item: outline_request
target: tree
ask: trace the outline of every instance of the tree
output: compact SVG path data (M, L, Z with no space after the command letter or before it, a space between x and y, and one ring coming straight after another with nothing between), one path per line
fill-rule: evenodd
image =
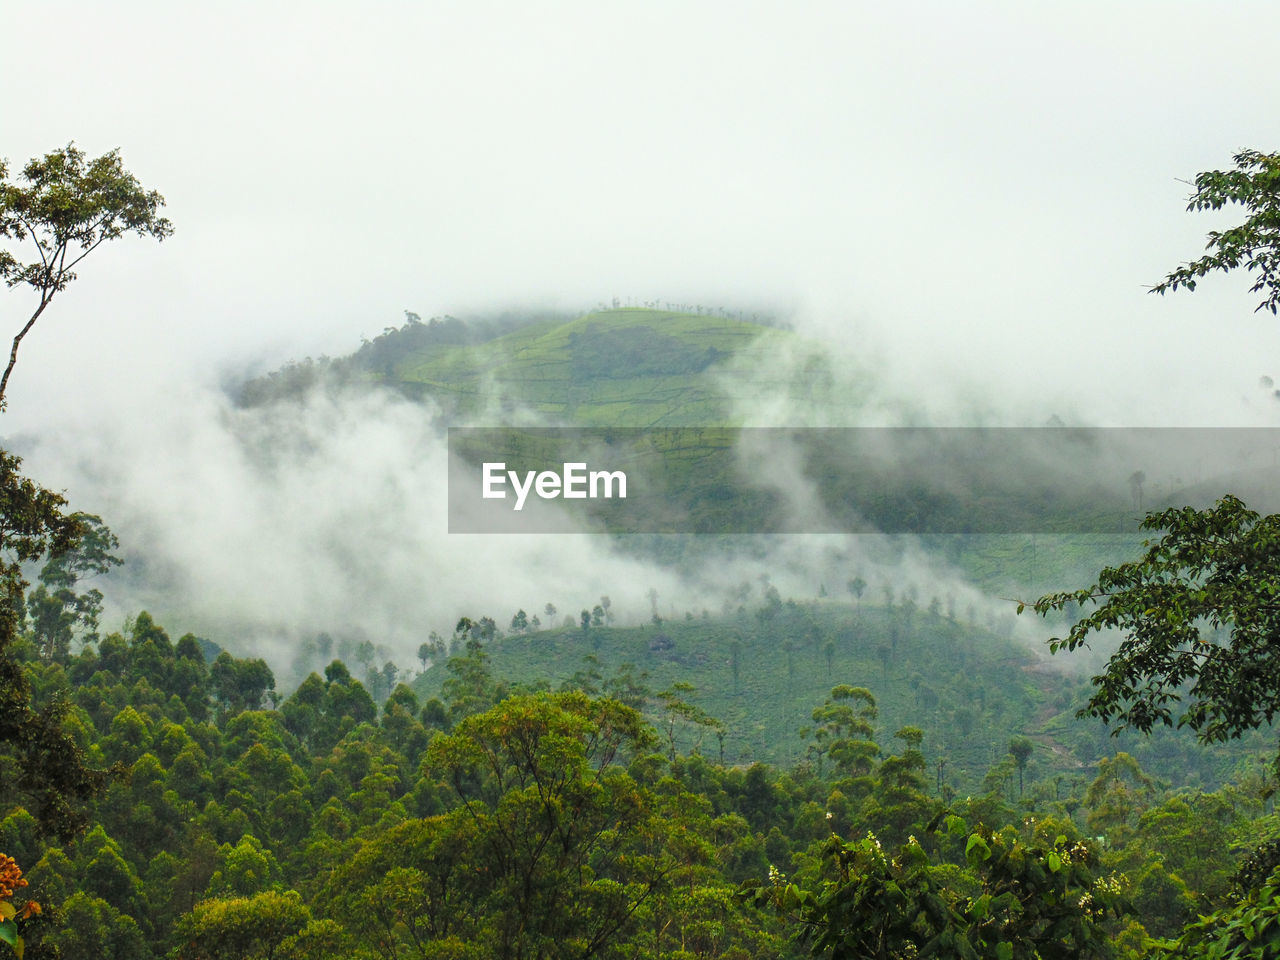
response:
M145 939L135 919L100 898L78 890L61 906L62 925L47 938L62 957L102 957L111 958L142 957L147 955Z
M1198 279L1214 271L1228 272L1241 266L1257 276L1250 292L1266 292L1256 310L1268 310L1275 315L1280 307L1280 154L1245 150L1234 156L1235 170L1202 172L1195 178L1195 191L1188 200L1188 211L1219 210L1228 205L1238 204L1250 212L1243 224L1225 231L1209 231L1205 255L1174 270L1160 283L1151 288L1151 292L1162 294L1180 288L1195 290Z
M692 728L696 733L695 750L700 748L703 736L708 728L713 730L719 727L719 722L699 707L685 699L686 695L694 693L697 689L692 685L683 681L677 681L669 688L657 694L657 698L663 705L662 729L667 738L669 759L674 760L676 756L676 740L677 730L683 728Z
M15 650L25 608L22 565L45 557L63 556L76 547L85 530L82 519L62 512L66 500L18 474L20 459L0 451L0 749L16 757L18 776L0 781L0 799L27 796L42 830L67 839L85 825L82 811L77 807L106 785L107 773L86 768L83 751L61 725L67 711L66 701L56 697L39 712L31 706L31 684Z
M1280 516L1262 517L1229 494L1207 511L1185 507L1147 515L1140 528L1166 532L1139 560L1102 571L1093 587L1043 596L1033 606L1039 614L1064 610L1071 604L1094 604L1098 609L1075 624L1065 638L1050 640L1051 651L1077 649L1096 631L1118 628L1125 638L1101 675L1094 678L1096 690L1082 712L1115 724L1147 732L1156 724L1189 726L1205 741L1227 740L1271 720L1280 708L1280 679L1274 649L1280 637ZM1250 291L1266 293L1258 308L1276 313L1280 303L1280 154L1245 150L1235 156L1235 170L1199 173L1188 210L1215 210L1237 203L1249 213L1244 223L1230 230L1209 232L1208 254L1173 271L1153 292L1195 288L1197 279L1213 271L1227 272L1241 266L1257 276Z
M376 656L376 649L370 640L363 640L357 645L355 653L355 657L358 663L365 668L367 675L373 668Z
M218 656L209 670L215 696L230 715L246 710L259 710L269 691L274 691L275 681L269 666L260 658L236 659L224 650Z
M1092 633L1113 628L1125 637L1102 674L1093 678L1095 690L1079 715L1097 717L1116 726L1114 732L1130 727L1146 733L1158 725L1191 727L1203 741L1224 741L1272 720L1280 709L1280 678L1275 650L1280 640L1280 514L1262 517L1229 494L1207 511L1184 507L1147 515L1141 529L1166 531L1138 560L1102 570L1095 585L1079 590L1045 595L1033 607L1042 616L1073 603L1098 607L1073 625L1065 638L1050 639L1051 651L1084 647Z
M251 958L271 959L288 939L297 935L308 923L311 915L296 891L283 892L267 891L245 898L214 899L201 902L176 925L175 936L181 943L174 954L182 960L213 960Z
M468 868L459 871L444 863L437 874L429 859L387 865L406 867L404 883L428 882L439 904L457 904L458 918L484 918L481 926L468 936L488 957L584 958L621 955L620 945L637 925L639 908L662 886L678 839L654 796L621 766L653 745L652 735L638 712L615 701L573 693L509 698L487 712L463 720L452 734L433 739L423 766L451 786L461 805L431 833L438 838L459 830ZM401 921L410 931L428 926L415 904L415 918ZM442 913L436 927L442 937L452 932ZM417 904L429 904L428 897L416 897Z
M389 697L396 685L399 675L399 669L392 661L385 661L380 672L380 683L383 693L383 698Z
M1019 797L1023 795L1024 779L1024 772L1034 749L1034 744L1030 739L1024 736L1015 736L1009 742L1009 754L1014 758L1018 773L1019 787Z
M111 553L120 543L97 515L74 514L83 526L83 535L77 547L47 561L39 575L39 584L26 599L33 637L39 654L46 661L64 661L69 654L71 643L78 636L84 644L98 639L97 629L104 595L94 587L80 595L76 589L81 580L105 573L122 562Z
M76 278L75 267L101 244L130 233L162 240L173 233L172 223L158 214L165 201L158 192L145 190L123 166L117 149L91 160L71 143L27 164L17 179L9 180L7 162L0 160L0 239L34 244L36 259L24 262L8 250L0 250L0 276L10 288L25 284L39 294L36 309L13 339L8 363L0 379L0 409L4 408L8 382L16 363L19 346L56 295Z
M852 842L833 835L824 848L835 869L817 890L801 888L771 869L769 886L743 890L739 896L773 908L798 923L800 939L808 945L812 956L840 960L911 957L989 957L1007 960L1057 960L1114 955L1102 921L1129 909L1112 879L1100 877L1097 853L1084 843L1069 841L1065 835L1023 838L1010 826L997 833L980 826L972 831L958 815L945 817L946 832L955 839L965 839L964 852L971 878L961 889L955 883L956 867L934 860L914 836L887 853L873 834Z
M849 777L863 777L869 773L880 747L874 742L873 724L879 714L874 696L867 688L839 685L834 687L822 706L812 712L814 744L809 751L817 756L819 775L822 771L824 759L829 756L840 773Z
M1147 478L1145 472L1141 470L1137 470L1130 475L1129 481L1134 502L1138 510L1142 510L1143 492L1143 486Z
M320 900L357 941L374 947L381 956L395 956L411 947L422 953L434 947L440 956L468 957L467 944L479 939L486 886L493 872L477 863L473 846L479 835L467 812L459 808L448 814L402 822L357 848L351 858L337 867L329 878ZM471 956L484 956L477 947Z

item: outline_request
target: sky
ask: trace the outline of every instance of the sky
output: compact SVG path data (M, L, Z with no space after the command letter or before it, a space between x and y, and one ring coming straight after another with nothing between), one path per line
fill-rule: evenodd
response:
M1040 387L1084 398L1108 389L1095 414L1110 423L1153 422L1150 392L1163 393L1178 425L1204 414L1254 421L1234 407L1276 363L1280 324L1253 311L1243 278L1221 278L1190 297L1152 298L1144 288L1199 251L1214 218L1183 212L1188 179L1246 147L1276 149L1280 80L1272 64L1280 12L1273 3L644 3L185 4L62 4L53 52L47 11L21 4L6 12L6 91L0 151L13 165L72 140L93 154L118 146L140 181L164 193L177 233L160 247L135 239L97 252L24 348L8 416L15 430L100 407L113 392L164 389L172 375L210 379L237 367L347 350L413 311L426 315L537 301L575 311L614 296L783 305L797 310L836 341L912 353L913 376L945 386L1007 382L1015 398ZM8 325L21 323L27 305L16 291L3 301Z
M1258 312L1241 275L1207 281L1194 295L1150 296L1146 288L1202 249L1205 231L1232 218L1184 212L1190 178L1244 148L1280 149L1280 74L1273 68L1280 7L1271 2L945 3L219 3L71 2L53 20L38 4L5 10L0 152L13 165L73 140L92 155L117 147L142 184L163 192L176 233L162 244L129 238L95 252L24 343L2 428L9 437L44 440L28 461L69 493L132 504L132 517L211 466L228 413L209 393L227 379L306 356L341 355L414 311L423 317L529 304L578 311L614 297L777 307L839 354L866 359L945 424L980 402L999 421L1040 424L1047 410L1096 426L1276 425L1280 405L1257 385L1264 374L1280 379L1280 321ZM3 322L16 331L33 306L22 290L2 297ZM205 521L224 535L231 504Z

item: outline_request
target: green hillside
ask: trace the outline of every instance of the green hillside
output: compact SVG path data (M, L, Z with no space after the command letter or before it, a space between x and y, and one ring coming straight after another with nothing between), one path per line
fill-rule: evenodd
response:
M715 375L719 367L750 348L768 348L761 341L795 341L792 333L731 318L640 309L620 309L589 314L567 322L553 319L532 324L481 344L445 345L407 352L395 362L391 377L447 404L460 416L479 416L482 422L498 422L502 415L522 406L552 421L581 426L643 427L723 424L734 420L722 382Z
M782 327L722 311L685 312L637 308L616 308L575 316L527 311L464 320L441 316L424 323L411 313L405 325L387 330L345 357L297 361L243 383L236 391L237 401L250 407L296 397L323 383L374 383L394 387L408 396L437 403L448 423L509 423L517 411L531 413L544 422L585 427L715 426L762 422L804 425L851 423L869 394L870 373L845 370L837 377L828 350Z
M1110 737L1101 723L1074 719L1089 690L1086 677L1062 672L1079 666L1064 658L1048 663L1008 633L1011 624L974 623L949 613L944 604L900 600L896 605L774 602L754 611L713 618L702 613L638 627L572 627L503 635L483 645L491 674L501 681L532 689L580 688L609 693L620 676L642 680L650 695L644 710L661 730L665 711L658 694L682 682L694 687L684 698L724 725L723 745L713 728L678 724L678 745L734 765L762 761L787 766L803 759L812 741L800 733L813 725L811 714L839 683L869 689L878 703L877 740L886 753L897 749L894 733L908 724L924 730L923 748L934 779L943 760L943 781L959 794L980 792L987 772L1007 758L1010 738L1023 734L1035 743L1027 781L1092 777L1098 760L1123 748L1141 759L1155 775L1185 786L1222 782L1242 760L1268 751L1264 737L1209 750L1188 736L1157 732L1152 738ZM439 664L418 675L413 687L421 700L438 697L451 671Z

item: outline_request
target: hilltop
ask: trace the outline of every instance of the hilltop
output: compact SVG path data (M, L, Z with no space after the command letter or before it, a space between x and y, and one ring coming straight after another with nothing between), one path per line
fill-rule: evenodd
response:
M581 426L672 426L722 424L733 418L724 390L715 375L715 368L764 340L790 340L795 334L736 319L641 309L621 309L588 314L567 322L543 321L475 346L459 345L409 352L395 366L395 379L402 384L415 384L438 401L450 401L461 416L480 414L482 421L523 406L550 421Z
M412 316L403 327L389 329L345 358L298 362L245 384L239 393L243 402L254 405L298 393L324 377L391 386L409 396L437 404L446 422L498 423L523 410L548 423L588 427L716 426L742 423L742 405L755 398L794 394L802 399L831 378L816 375L822 363L822 349L782 327L726 313L617 308L572 317L531 313L465 322L448 316L424 323ZM786 352L804 356L808 365L801 378L764 361Z
M574 316L527 311L463 320L445 316L423 322L411 313L403 326L388 329L346 357L292 364L242 386L241 401L252 406L298 396L321 382L367 384L394 389L437 410L441 426L551 424L600 430L702 426L710 431L683 437L674 448L661 436L642 451L624 448L636 468L648 467L652 504L632 502L627 511L596 517L615 531L726 533L783 530L797 513L773 488L753 486L760 471L743 471L734 443L710 428L772 423L848 425L860 423L876 381L868 371L838 367L830 351L769 319L710 310L686 311L623 307ZM889 530L902 518L938 531L973 520L991 529L1034 530L1040 505L999 494L1006 477L973 477L986 463L962 448L934 451L930 468L913 474L954 483L959 475L984 494L980 499L903 483L893 474L867 476L866 462L823 446L826 440L816 435L811 443L781 450L812 479L813 517L842 529L857 529L862 517ZM972 581L992 590L1055 588L1098 569L1098 560L1116 557L1115 551L1064 536L1038 550L1034 538L1019 535L998 537L940 537L928 547L962 568ZM1070 531L1078 518L1108 512L1087 501L1064 504L1061 529ZM633 540L629 547L668 561L681 552L670 542ZM651 516L673 518L674 527L644 524Z

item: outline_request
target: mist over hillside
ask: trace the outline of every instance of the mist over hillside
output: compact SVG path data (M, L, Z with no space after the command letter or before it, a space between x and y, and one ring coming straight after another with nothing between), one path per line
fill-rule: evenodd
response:
M78 502L108 518L131 558L109 591L117 618L142 608L181 620L230 649L263 649L283 669L300 643L321 632L375 640L398 665L407 666L427 632L446 633L462 615L509 616L517 607L589 607L601 593L614 596L622 622L641 623L648 617L645 593L654 588L679 608L718 608L744 583L767 573L784 597L809 598L858 574L874 586L954 593L994 613L1008 613L1011 595L1023 597L1080 580L1133 539L960 538L914 541L834 534L770 537L449 536L445 428L466 424L607 427L775 426L842 427L927 424L927 407L898 392L858 356L749 311L702 308L688 314L641 307L569 315L514 311L473 321L409 318L344 357L298 362L219 391L192 384L129 418L127 431L104 425L42 437L25 449L31 463L62 481ZM827 513L841 506L839 483L797 472L793 451L748 450L717 469L743 469L770 486L777 517ZM1033 647L1045 630L1024 620L1018 630ZM968 423L986 423L983 411L973 410ZM988 509L997 517L1007 508L996 499Z
M569 605L610 591L641 616L650 586L675 597L685 579L719 593L775 564L780 588L799 596L814 594L820 581L845 579L831 565L861 552L854 541L833 547L730 551L723 571L705 562L687 565L683 575L642 552L638 558L605 537L450 539L446 534L443 426L462 422L593 423L710 422L762 415L759 397L786 397L786 413L819 408L840 382L815 344L803 352L794 333L711 314L671 315L627 310L566 320L535 315L471 326L457 321L411 322L341 359L297 365L245 384L231 395L193 385L129 419L127 432L106 427L42 437L27 450L30 462L59 476L76 499L107 517L132 555L147 558L145 570L121 571L130 599L117 598L122 613L145 606L195 619L195 625L234 650L238 641L286 651L298 637L319 630L364 631L409 660L420 636L479 609L552 601ZM761 338L788 345L785 361L770 363L781 348L756 349ZM856 416L855 395L846 394L845 409ZM626 340L649 365L627 356ZM502 596L492 595L498 569Z

